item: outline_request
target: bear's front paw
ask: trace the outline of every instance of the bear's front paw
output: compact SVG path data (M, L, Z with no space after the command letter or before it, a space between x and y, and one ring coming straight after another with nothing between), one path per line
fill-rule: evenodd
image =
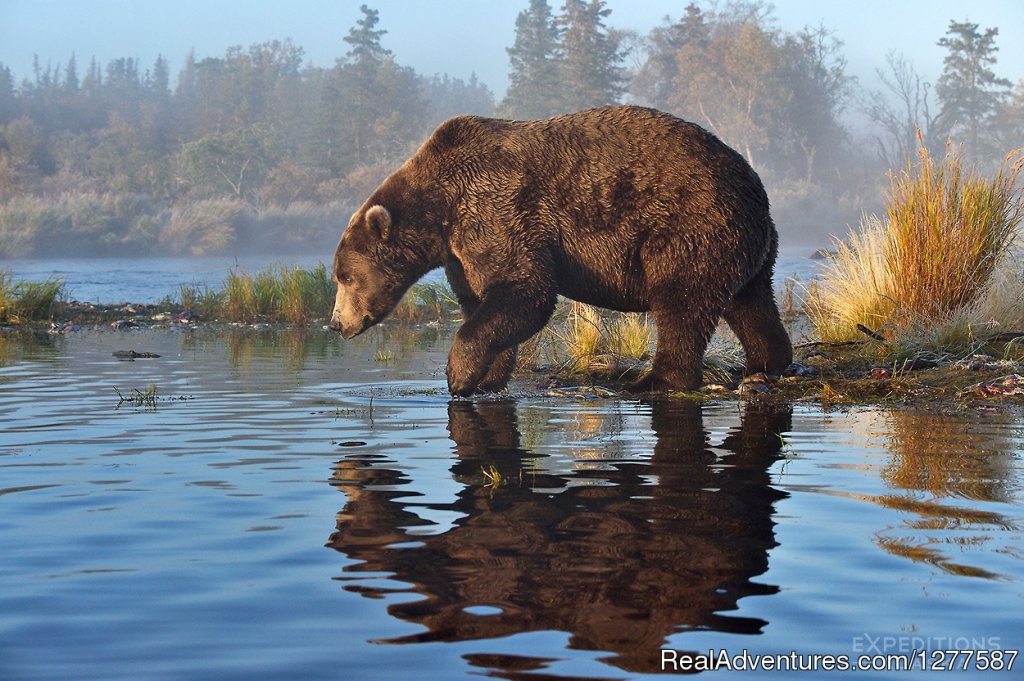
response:
M472 364L461 358L458 354L454 352L450 354L446 373L450 395L461 397L466 397L474 393L482 377L482 372L474 370Z

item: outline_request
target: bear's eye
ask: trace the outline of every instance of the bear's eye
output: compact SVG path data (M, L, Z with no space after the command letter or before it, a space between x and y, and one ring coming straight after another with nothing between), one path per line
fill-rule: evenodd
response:
M347 273L338 273L338 280L342 283L346 284L350 284L352 280L352 276Z

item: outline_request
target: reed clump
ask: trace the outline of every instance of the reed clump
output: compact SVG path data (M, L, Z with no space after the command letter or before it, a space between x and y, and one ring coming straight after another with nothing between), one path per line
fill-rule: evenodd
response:
M204 286L201 290L197 285L179 287L179 295L182 307L197 314L202 318L248 323L265 322L281 322L299 325L329 316L335 297L336 286L326 266L322 263L310 269L295 267L272 267L253 274L247 271L230 270L222 290Z
M569 373L620 372L639 368L651 355L650 347L654 340L654 328L646 314L608 312L584 303L569 301L564 314L556 314L545 345L553 361Z
M295 324L305 324L313 319L326 317L333 305L336 287L325 265L320 264L312 269L293 267L270 268L252 275L247 272L230 271L228 276L224 293L224 314L229 320L242 322L277 321Z
M1024 203L1018 182L1024 161L1019 151L1010 154L996 176L988 179L965 167L960 148L948 144L943 159L934 159L922 145L917 163L892 176L884 218L865 217L859 232L842 242L828 258L826 270L804 307L821 340L838 341L865 338L857 324L873 329L909 350L923 350L937 345L955 352L969 351L999 332L1023 328L1021 261L1012 251L1016 230L1024 214Z
M202 319L216 319L223 308L225 297L224 291L212 288L205 285L200 289L196 284L191 285L183 285L179 287L179 295L181 307L196 314Z
M25 322L51 319L54 315L59 314L64 296L64 284L61 278L49 278L42 282L26 282L14 281L12 276L6 272L0 272L0 323L20 324Z

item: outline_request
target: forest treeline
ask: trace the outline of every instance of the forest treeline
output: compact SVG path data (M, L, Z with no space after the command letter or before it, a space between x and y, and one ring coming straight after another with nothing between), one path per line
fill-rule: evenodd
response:
M537 118L604 104L627 101L657 107L703 125L746 156L766 181L783 235L838 233L881 200L886 168L897 168L916 152L919 132L925 146L939 150L949 138L964 145L967 158L990 167L1024 139L1024 85L996 75L998 29L951 21L946 35L935 37L947 50L942 77L934 84L926 83L899 52L888 53L877 91L864 91L846 73L841 41L822 26L791 33L777 27L769 7L759 3L693 4L644 35L614 29L603 0L566 0L555 8L545 0L530 0L516 19L515 43L509 47L509 89L499 102L485 83L442 75L426 76L398 63L382 40L386 33L377 10L363 5L361 18L339 41L340 56L331 68L308 65L302 48L287 39L227 49L222 56L201 58L190 53L174 77L164 57L147 66L127 57L81 68L73 54L64 65L36 64L32 77L19 80L0 63L0 257L318 251L332 248L348 215L389 172L405 160L440 121L461 113ZM870 123L866 131L852 131L844 121L853 110Z

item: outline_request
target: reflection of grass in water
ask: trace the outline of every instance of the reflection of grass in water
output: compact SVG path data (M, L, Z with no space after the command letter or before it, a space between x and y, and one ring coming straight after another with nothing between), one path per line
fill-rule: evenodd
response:
M926 491L939 498L948 496L986 501L1008 501L1010 495L1004 485L1009 473L1005 469L1006 457L1002 452L1012 451L1014 447L1011 441L988 442L965 430L965 424L959 419L953 420L906 410L892 410L889 415L890 433L888 446L893 458L882 474L892 486L902 489Z
M1019 529L1012 519L978 504L969 505L965 500L1005 505L1014 496L1006 483L1013 480L1013 431L1005 421L1000 429L990 428L979 434L970 418L952 419L946 414L898 408L885 411L879 418L885 427L869 429L873 435L884 434L878 441L883 442L892 457L880 474L891 492L876 495L836 490L829 493L868 502L897 513L900 520L875 533L874 542L888 554L933 566L949 574L999 580L1005 576L978 566L985 561L982 553L1005 552L1008 547L998 545L1001 532L1010 540Z
M115 386L113 389L119 398L118 407L126 403L138 407L142 407L155 408L157 400L157 388L155 384L150 384L143 390L136 388L131 388L127 395L121 392L121 390Z

